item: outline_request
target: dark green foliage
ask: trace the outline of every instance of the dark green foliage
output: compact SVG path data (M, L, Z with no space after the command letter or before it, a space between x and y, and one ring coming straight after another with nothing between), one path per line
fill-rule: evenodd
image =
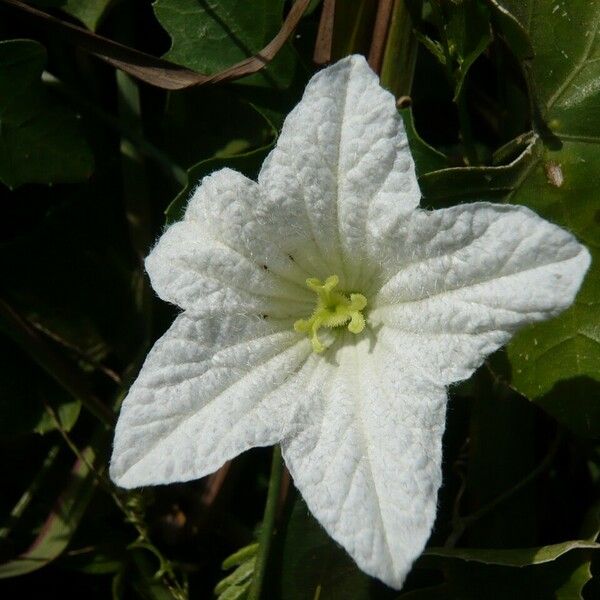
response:
M93 167L93 159L90 148L82 135L76 114L49 93L40 80L46 61L46 52L43 46L33 40L11 40L0 42L0 182L12 188L27 183L49 183L79 181L90 177Z
M140 84L75 48L68 39L50 35L0 1L0 199L5 210L0 245L0 423L0 597L164 599L205 598L246 598L264 535L260 528L269 477L269 451L253 449L216 476L190 483L126 493L113 487L105 474L112 436L109 424L149 348L171 322L175 311L156 299L144 275L142 259L165 225L180 218L190 193L206 174L227 166L254 178L314 68L312 59L321 11L319 2L313 2L293 37L266 70L235 82L172 93ZM523 204L573 232L593 253L593 264L575 304L559 318L525 329L468 381L451 389L438 517L429 546L398 593L363 574L315 521L292 486L281 496L263 583L263 598L270 600L600 598L598 547L600 471L600 284L598 271L600 230L600 3L586 0L408 0L415 30L386 49L383 83L400 95L396 82L412 80L410 108L402 108L426 207L439 207L478 200ZM30 3L106 36L210 75L262 49L277 32L290 3L279 0L244 1L174 0L142 1L42 0ZM338 0L332 47L333 56L369 51L377 3ZM398 78L393 66L412 62L392 53L412 51L416 57L414 72Z

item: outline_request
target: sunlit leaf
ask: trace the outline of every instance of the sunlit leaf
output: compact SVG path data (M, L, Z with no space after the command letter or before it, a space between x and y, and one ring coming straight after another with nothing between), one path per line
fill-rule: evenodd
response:
M244 0L208 0L200 2L193 0L157 0L153 6L157 18L171 37L172 45L165 58L205 74L214 74L256 53L274 37L282 24L284 0L260 0L250 3ZM288 83L292 74L293 59L289 49L284 48L268 68L250 80L254 85L266 85Z

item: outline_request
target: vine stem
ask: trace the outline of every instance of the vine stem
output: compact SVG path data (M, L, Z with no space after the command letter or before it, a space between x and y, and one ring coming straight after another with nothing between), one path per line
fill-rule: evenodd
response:
M260 600L263 581L274 531L281 485L283 469L283 464L280 447L275 445L273 452L269 484L262 526L260 531L259 540L259 546L256 558L254 573L251 586L249 591L248 600Z
M141 542L141 546L151 551L159 559L160 567L158 575L169 590L174 600L187 600L188 596L186 587L180 584L171 563L150 540L148 528L146 526L118 495L106 474L105 464L95 465L96 456L90 461L75 443L69 434L64 428L56 412L48 403L44 401L45 409L53 422L58 432L75 457L83 463L99 485L111 498L130 524L135 528L139 537L136 543ZM95 440L90 443L90 447L94 449L96 455L101 454L95 450L96 442L102 447L106 441L106 435L111 432L108 428L104 427L97 432Z

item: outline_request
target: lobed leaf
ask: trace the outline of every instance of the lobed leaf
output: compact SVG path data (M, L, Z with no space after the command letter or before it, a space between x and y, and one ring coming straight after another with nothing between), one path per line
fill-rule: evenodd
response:
M153 6L156 17L171 37L172 45L164 58L173 62L208 75L213 75L233 64L241 61L259 52L278 31L282 23L284 0L259 0L249 3L245 0L207 0L200 2L193 0L157 0ZM268 69L268 76L254 79L254 83L269 85L268 77L272 77L279 83L289 83L294 59L289 50L284 48L278 58Z

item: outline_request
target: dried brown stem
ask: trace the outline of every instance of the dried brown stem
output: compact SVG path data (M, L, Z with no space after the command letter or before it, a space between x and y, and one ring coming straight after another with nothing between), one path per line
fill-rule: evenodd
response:
M115 67L153 86L169 90L175 90L237 79L260 71L274 58L295 29L311 0L296 0L276 36L258 53L214 75L205 75L134 49L57 18L17 0L0 0L0 3L26 13L47 30L86 51L96 56Z
M392 10L394 4L394 0L379 0L368 58L368 62L371 67L376 73L380 73L382 65L384 52L388 35Z
M333 33L335 16L335 0L324 0L317 35L313 57L315 64L320 65L328 64L332 58Z

